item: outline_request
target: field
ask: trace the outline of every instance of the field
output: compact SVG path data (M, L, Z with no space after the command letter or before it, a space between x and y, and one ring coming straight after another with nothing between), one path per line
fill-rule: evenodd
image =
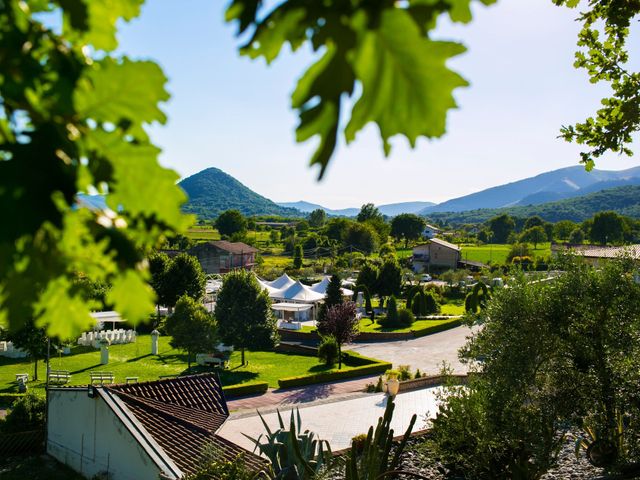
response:
M72 375L71 385L87 385L90 371L106 371L114 373L116 382L124 382L125 377L138 376L140 381L155 380L162 376L172 376L187 373L187 360L184 352L172 348L169 344L169 337L160 337L159 354L155 356L151 355L151 338L147 335L140 335L136 343L123 345L111 345L110 350L110 360L108 365L100 365L100 351L89 347L73 346L71 355L51 358L51 368L55 370L68 370ZM278 387L277 380L281 378L330 371L314 357L275 352L246 352L247 365L241 367L240 352L233 352L229 369L219 372L223 385L227 386L253 381L268 382L270 387ZM15 373L28 373L32 379L33 364L27 361L0 357L0 392L16 392ZM28 384L30 389L43 389L46 373L45 362L39 361L38 376L39 380ZM200 373L207 370L192 364L192 373ZM352 368L343 366L343 370Z
M511 247L509 244L489 244L480 246L474 245L462 245L462 259L481 262L487 264L504 264ZM538 245L535 251L531 245L531 252L533 257L549 257L551 254L550 243L543 243Z

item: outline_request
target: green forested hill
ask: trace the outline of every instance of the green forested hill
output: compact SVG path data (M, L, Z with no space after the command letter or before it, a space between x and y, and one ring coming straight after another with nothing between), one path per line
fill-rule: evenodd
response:
M623 215L635 218L640 218L640 186L624 186L605 190L578 197L536 205L523 206L494 209L482 209L459 212L442 212L428 214L428 218L435 221L453 224L476 223L482 223L496 215L504 213L517 217L526 217L537 215L550 222L556 222L562 220L569 220L580 222L592 217L596 212L611 210Z
M237 209L245 215L276 215L288 217L303 217L302 213L296 209L281 207L270 200L256 193L231 176L216 168L211 167L180 181L179 186L188 194L189 200L184 208L185 212L196 214L200 219L211 219L216 217L222 212L229 209Z

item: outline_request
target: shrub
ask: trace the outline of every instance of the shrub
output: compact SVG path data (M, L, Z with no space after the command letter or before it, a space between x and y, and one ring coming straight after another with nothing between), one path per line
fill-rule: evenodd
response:
M418 379L422 377L422 375L419 369L417 369L415 373L414 379Z
M399 326L398 319L398 315L397 302L393 294L389 299L387 303L387 309L386 318L384 322L385 326L394 327Z
M403 381L411 379L410 365L399 365L398 367L399 379L401 381Z
M339 347L335 337L331 335L321 337L321 342L318 348L318 355L319 359L323 361L328 367L333 367L338 359L339 351Z
M252 383L228 386L222 388L226 398L242 396L256 394L262 394L267 392L268 388L268 382L258 382Z
M407 309L401 309L398 313L398 321L400 325L405 326L405 327L410 326L414 323L415 319L415 317L411 311Z
M347 370L339 370L316 374L293 377L289 377L278 380L279 388L285 388L304 386L319 383L334 381L368 375L383 373L393 366L385 361L380 363L375 363L354 368Z
M45 411L46 405L45 398L32 393L28 393L14 402L7 416L0 426L4 432L11 433L41 429L45 427Z
M379 375L378 380L375 386L375 392L382 392L383 390L383 384L384 384L382 376L380 376Z

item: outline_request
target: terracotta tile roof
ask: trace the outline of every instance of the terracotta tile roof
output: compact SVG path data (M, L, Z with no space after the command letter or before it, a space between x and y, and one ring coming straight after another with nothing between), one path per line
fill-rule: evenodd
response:
M197 471L205 447L215 450L217 459L233 460L242 454L245 465L256 471L264 469L267 464L264 459L216 435L217 430L222 426L228 416L228 411L220 383L216 374L202 374L134 384L119 385L104 387L118 397L176 465L185 473L192 474Z
M616 246L583 245L575 244L557 245L555 243L552 247L552 251L555 252L563 250L572 251L577 255L589 258L615 258L627 256L634 259L640 259L640 245Z
M223 240L208 242L215 246L230 253L237 254L243 254L255 253L259 251L259 250L253 247L242 242L231 242Z
M456 245L437 238L432 238L429 242L434 243L442 246L448 248L459 251L461 250L459 246Z
M112 390L119 391L138 397L156 400L160 402L192 408L207 412L220 414L228 416L228 410L217 375L211 374L201 374L130 384L123 384L110 387Z

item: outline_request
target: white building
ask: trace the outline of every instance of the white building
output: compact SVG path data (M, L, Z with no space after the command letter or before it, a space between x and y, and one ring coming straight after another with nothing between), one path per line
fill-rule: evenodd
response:
M218 436L217 432L225 422L229 414L218 377L214 374L205 374L123 385L49 388L47 453L87 478L102 475L113 480L179 479L196 471L204 447L211 445L222 459L231 460L242 454L249 468L258 470L264 467L264 461L250 452Z

